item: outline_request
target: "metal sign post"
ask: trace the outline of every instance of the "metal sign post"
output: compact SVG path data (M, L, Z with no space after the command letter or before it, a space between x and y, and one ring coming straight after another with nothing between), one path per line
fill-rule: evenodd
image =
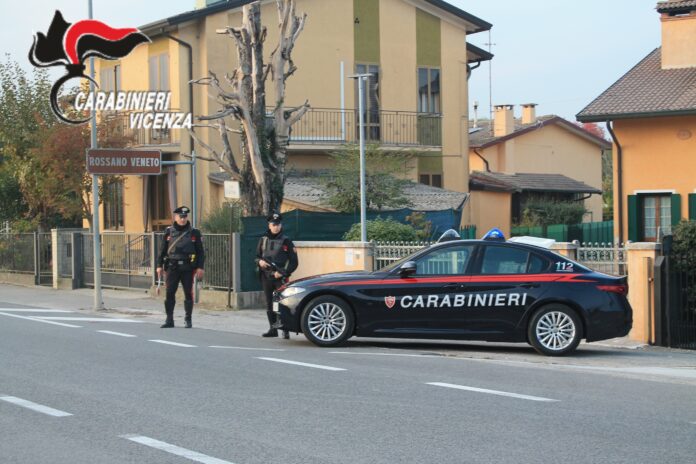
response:
M99 205L99 194L98 175L94 174L92 178L92 225L94 252L93 256L94 262L94 301L93 305L95 310L100 310L104 309L101 285L101 245L100 228ZM90 115L91 123L91 149L97 149L97 143L96 110L92 109ZM94 82L95 76L94 57L90 57L90 91L93 96L96 88ZM88 1L88 15L89 19L93 19L93 13L92 0Z
M367 242L366 219L366 205L365 178L366 174L365 157L365 134L364 111L364 97L365 93L364 84L371 76L371 74L358 74L348 77L358 80L359 105L359 121L360 155L360 198L361 232L361 242Z

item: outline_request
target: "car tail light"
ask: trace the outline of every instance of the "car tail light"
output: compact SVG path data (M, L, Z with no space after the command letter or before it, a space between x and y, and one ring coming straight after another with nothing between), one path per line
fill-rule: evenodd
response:
M620 294L624 296L628 294L628 285L626 284L619 284L617 285L598 285L597 288L603 291Z

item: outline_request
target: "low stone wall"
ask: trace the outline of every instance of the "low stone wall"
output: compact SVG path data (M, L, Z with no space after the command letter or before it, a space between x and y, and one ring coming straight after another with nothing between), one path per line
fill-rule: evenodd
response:
M25 274L6 272L0 272L0 283L13 284L17 285L30 286L35 286L35 278L33 274Z

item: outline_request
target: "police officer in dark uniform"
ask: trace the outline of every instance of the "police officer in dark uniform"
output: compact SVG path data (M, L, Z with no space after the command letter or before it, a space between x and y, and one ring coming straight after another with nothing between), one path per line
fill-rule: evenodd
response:
M283 285L283 284L298 267L298 260L295 247L291 240L282 233L282 216L278 213L274 213L268 216L268 229L258 242L256 258L256 263L260 270L260 277L264 294L266 300L267 314L270 327L268 331L261 336L266 337L278 337L278 329L283 327L282 323L287 315L281 314L281 321L277 323L275 314L272 309L272 298L273 292ZM289 331L283 328L283 339L289 339Z
M184 304L185 310L185 328L192 328L192 323L194 276L199 280L203 278L204 272L203 267L205 259L201 232L197 229L193 228L188 220L189 208L185 206L174 209L174 224L166 229L161 249L159 254L157 272L159 279L164 271L166 276L166 297L165 301L166 321L160 328L169 328L174 327L173 315L175 304L175 297L180 281L183 286L185 298Z

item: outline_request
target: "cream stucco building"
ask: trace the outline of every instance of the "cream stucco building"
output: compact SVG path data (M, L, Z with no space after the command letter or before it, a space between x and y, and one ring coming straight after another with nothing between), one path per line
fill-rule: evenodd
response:
M298 70L288 81L286 107L294 107L308 100L313 107L293 129L288 167L299 173L330 167L331 160L327 153L345 143L357 141L356 84L348 77L356 72L372 74L367 95L367 137L387 149L415 149L418 153L409 176L414 180L457 192L469 192L468 117L468 78L473 64L491 58L490 54L467 43L467 35L491 29L490 24L442 0L297 0L297 11L308 15L306 26L292 54ZM209 69L221 76L236 69L236 50L232 39L216 32L222 28L241 24L241 9L249 0L198 1L197 9L140 27L153 43L138 47L122 61L100 61L98 75L102 90L168 90L172 92L172 109L202 115L215 113L219 108L204 88L195 85L190 95L189 80L208 76ZM173 204L192 204L191 171L187 165L167 168L161 176L127 177L120 190L109 193L102 215L104 229L140 232L160 229L170 222ZM185 131L133 130L135 146L161 149L165 160L186 160L192 149L191 141ZM197 178L198 221L224 200L218 166L199 160ZM277 39L276 1L262 1L262 21L268 28L266 52L269 56ZM197 128L197 135L217 149L221 148L217 133ZM122 130L129 132L127 115L111 115L122 120ZM267 85L267 102L274 102L272 85ZM463 217L462 222L471 223L470 217Z

